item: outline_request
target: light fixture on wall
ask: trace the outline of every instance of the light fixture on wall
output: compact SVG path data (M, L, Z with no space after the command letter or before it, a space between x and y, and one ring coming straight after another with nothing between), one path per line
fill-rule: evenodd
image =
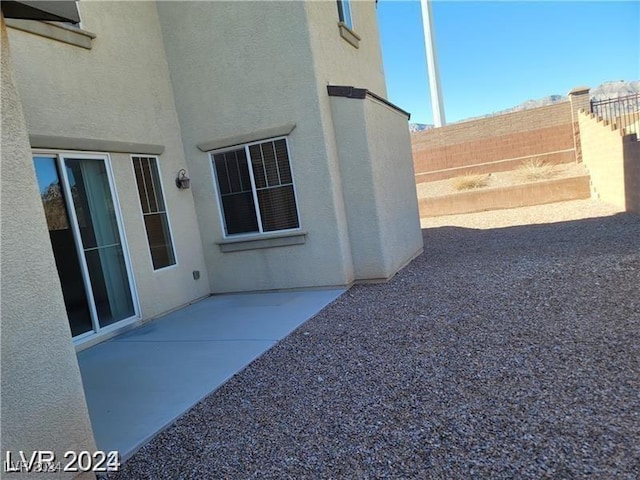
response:
M186 171L185 169L181 169L178 173L178 175L176 179L176 186L180 189L189 189L190 187L190 178L186 176Z

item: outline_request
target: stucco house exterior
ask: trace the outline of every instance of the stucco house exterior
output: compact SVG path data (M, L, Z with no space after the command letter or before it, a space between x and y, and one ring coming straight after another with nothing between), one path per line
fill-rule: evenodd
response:
M344 286L389 278L422 251L407 114L387 101L376 16L376 1L340 1L292 2L76 2L81 24L32 19L5 11L2 32L2 452L50 447L58 451L95 449L75 352L206 296L219 293Z

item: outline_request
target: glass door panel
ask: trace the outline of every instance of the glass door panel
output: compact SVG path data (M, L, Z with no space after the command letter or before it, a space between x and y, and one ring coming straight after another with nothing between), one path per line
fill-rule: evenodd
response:
M75 247L74 237L56 163L56 157L39 156L34 158L35 169L48 227L50 238L72 334L76 336L93 331L93 325L85 288L78 252Z
M122 249L120 245L114 245L85 251L89 273L91 281L94 299L100 325L102 327L123 319L131 317L135 314L129 287L129 283Z
M88 159L64 158L66 172L81 239L83 252L85 257L98 319L99 326L102 327L135 315L135 311L126 264L105 162L101 159Z
M103 327L136 315L133 293L123 242L110 183L106 156L91 155L86 158L71 154L42 154L34 156L34 164L65 304L73 337L85 336L98 331Z

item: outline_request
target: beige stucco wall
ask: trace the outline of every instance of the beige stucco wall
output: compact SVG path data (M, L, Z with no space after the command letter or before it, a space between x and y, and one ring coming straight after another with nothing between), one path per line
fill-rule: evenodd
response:
M178 170L186 166L156 8L153 2L79 2L83 28L97 35L89 50L9 28L19 92L23 101L29 134L165 145L165 151L158 159L177 260L176 266L154 272L152 265L130 156L122 153L111 153L111 158L117 193L122 210L125 230L143 317L150 318L206 295L210 292L193 199L192 190L177 190L174 181ZM202 275L196 282L192 275L192 270L200 270Z
M340 36L335 2L306 2L321 117L327 145L327 162L339 169L345 203L345 207L356 280L372 280L388 278L421 250L422 246L407 116L369 97L363 100L328 97L326 85L342 85L365 89L385 98L386 88L379 37L376 6L374 1L352 1L353 30L360 38L358 49Z
M349 284L353 279L352 263L341 188L340 172L336 162L327 162L330 149L322 122L305 4L300 2L162 2L158 6L182 131L185 150L193 180L193 187L204 247L213 292L272 289ZM197 149L197 144L270 128L293 122L297 126L288 137L302 230L308 232L306 244L229 253L222 253L217 243L223 239L223 227L214 190L214 179L209 155Z
M13 459L21 449L29 456L33 450L52 450L61 461L65 451L96 451L80 376L52 251L42 247L50 242L40 201L21 102L15 87L5 27L2 19L1 80L2 129L1 152L1 274L0 278L1 304L0 336L1 368L1 426L0 437L3 462L7 451L13 452ZM3 473L2 478L35 478L43 474ZM73 478L72 474L61 474L55 478Z
M352 1L353 32L362 38L357 49L339 35L337 5L335 1L310 1L304 3L309 25L309 32L316 79L321 97L326 99L326 85L348 85L369 90L386 99L386 88L378 28L376 4L374 0Z
M340 97L330 97L342 176L356 280L380 280L387 279L423 250L422 236L420 228L410 141L406 115L367 95L363 100Z
M623 137L620 131L610 125L605 125L603 121L599 120L592 114L588 114L583 111L578 114L582 159L590 174L593 188L600 199L624 209L626 206Z
M351 249L354 244L347 219L344 192L353 188L343 180L327 88L327 83L359 86L386 95L374 1L353 3L354 30L361 38L357 49L340 36L336 2L158 2L81 2L83 28L96 34L91 51L16 30L10 32L16 43L18 84L24 104L30 134L98 139L164 145L166 149L159 159L166 201L173 230L178 266L153 273L129 155L111 153L117 193L120 201L143 317L149 318L208 293L300 287L347 285L355 279ZM218 244L225 239L209 154L199 150L196 145L293 123L297 126L288 137L302 230L307 236L304 244L223 253ZM172 185L177 171L186 166L193 183L190 191L179 191ZM194 282L191 271L201 269L204 278Z
M368 96L364 103L368 142L373 173L373 187L376 193L376 208L379 225L379 232L385 255L384 259L387 276L395 272L422 251L423 239L420 224L411 148L410 135L407 124L408 118L403 114Z
M330 102L332 110L332 124L335 128L334 136L336 147L336 157L340 159L338 163L344 188L345 207L354 268L355 279L370 278L385 278L383 263L383 248L379 234L379 224L375 209L376 205L375 192L371 187L374 180L367 137L366 124L364 120L364 104L363 100L338 97L331 97Z
M344 129L352 132L354 137L363 134L363 116L356 116L353 122L347 122L340 128L334 125L330 98L327 92L327 85L343 85L367 89L386 98L386 88L379 36L375 0L351 2L353 25L353 32L360 37L357 48L341 36L336 1L309 1L304 3L307 20L315 86L319 109L321 127L325 143L325 161L331 173L332 182L340 187L341 193L338 199L340 217L338 225L350 246L355 279L377 277L376 268L369 265L377 263L370 256L381 249L376 237L356 233L363 223L348 213L353 202L364 204L371 199L371 193L359 178L356 182L364 188L351 184L356 177L344 179L345 170L343 154L339 151L336 133ZM363 163L372 160L362 157Z
M186 154L194 180L194 191L212 289L216 292L349 284L359 276L354 270L354 263L360 266L362 278L384 278L397 269L399 253L381 243L398 243L389 232L395 227L384 226L369 236L357 231L365 223L356 217L348 218L349 203L345 198L378 207L371 185L381 170L372 171L368 186L355 174L348 181L343 178L342 160L337 147L327 85L355 85L385 96L386 92L379 40L375 2L353 2L354 31L361 37L358 49L341 37L336 2L162 2L158 5ZM209 156L197 149L196 145L274 127L287 123L297 124L289 138L302 230L308 232L306 244L222 254L217 243L225 239ZM402 140L394 133L393 146L406 140L406 146L398 148L411 159L408 130L405 119L395 121L406 135ZM416 212L410 236L415 247L415 227L418 223L415 194L411 214ZM365 117L360 115L357 123L344 124L346 130L364 128ZM363 230L369 232L386 213L370 211L376 219ZM360 260L354 262L352 250L358 247ZM361 158L365 164L374 158L366 154ZM373 269L364 268L367 261L376 265ZM385 251L382 264L376 255ZM392 186L407 191L400 182ZM415 188L411 176L407 188ZM368 133L360 132L365 144ZM384 126L376 134L386 133ZM368 247L361 243L366 237Z

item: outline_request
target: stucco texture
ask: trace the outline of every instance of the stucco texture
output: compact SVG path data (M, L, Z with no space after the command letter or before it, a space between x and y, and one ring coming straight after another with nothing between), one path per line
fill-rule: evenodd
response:
M1 426L2 458L4 462L6 450L13 452L15 457L21 449L29 456L33 450L53 450L61 460L67 450L83 450L96 451L79 371L53 256L50 248L42 248L49 243L49 237L38 191L21 103L15 86L5 26L2 19L1 84L2 109L1 232L1 360ZM27 478L28 474L2 474L3 478ZM61 474L56 478L66 478Z
M322 91L328 85L348 85L366 89L386 99L386 87L379 36L376 5L375 1L352 1L353 30L361 39L357 49L339 35L337 6L335 1L311 1L303 3L308 17L309 32L316 80L321 98L326 98Z
M328 97L326 85L343 85L366 89L382 97L386 98L386 89L380 45L375 2L352 1L353 31L361 38L357 49L339 35L335 2L306 2L321 118L327 145L327 161L331 169L338 170L334 177L342 186L344 205L356 280L379 280L388 278L422 249L408 122L405 115L369 97L363 100Z
M354 266L356 280L386 280L422 251L422 236L420 228L410 141L406 115L367 95L364 100L339 97L330 97L339 155Z
M301 287L346 285L352 282L353 276L339 174L328 162L326 132L322 124L305 4L301 2L160 2L158 6L187 159L192 173L195 200L213 293ZM223 253L217 243L224 239L224 230L215 191L213 172L209 155L196 149L198 144L275 127L289 123L297 124L288 139L302 230L308 233L305 244L273 248Z
M174 181L178 171L186 165L156 7L154 2L81 2L79 6L84 28L96 34L91 51L21 31L9 29L12 45L18 87L23 103L29 134L165 145L165 150L158 160L177 261L177 265L157 271L153 269L130 155L120 153L110 155L118 199L121 206L125 232L138 294L142 318L148 319L209 294L210 290L191 190L177 190ZM196 281L191 274L195 270L201 271L201 278Z
M417 196L411 150L410 134L408 128L408 118L403 114L368 96L363 104L367 129L367 138L372 166L373 176L372 185L376 193L376 209L379 222L379 234L385 250L385 268L388 275L394 273L421 252L423 247L423 239L420 226Z
M389 232L400 225L397 221L383 227L384 233L366 237L370 247L363 248L359 241L366 236L357 230L367 221L359 218L350 226L345 198L360 194L357 202L373 201L370 208L377 209L376 193L354 173L348 181L344 179L326 84L351 85L366 88L382 96L386 94L378 32L375 2L353 2L354 31L361 37L358 49L341 37L336 2L160 2L158 7L187 160L194 177L194 191L206 260L213 292L292 288L296 287L348 285L356 279L352 249L357 245L360 257L371 256L355 264L380 263L374 257L385 249L380 242L398 243ZM302 231L307 232L305 244L222 253L218 243L225 239L210 157L197 149L197 144L216 143L221 139L256 132L293 122L297 126L288 137ZM365 278L383 278L398 265L398 259L385 254L382 269L362 274ZM360 137L366 144L365 119L361 114L356 122L344 126L347 130L360 131ZM371 212L374 225L386 215L382 212ZM368 149L361 161L366 163L373 160ZM415 214L415 227L418 223L416 205L407 215ZM407 132L404 153L411 151ZM385 184L408 191L401 183ZM370 181L380 173L377 169L370 172ZM401 140L396 136L390 143L396 147ZM406 184L414 189L412 176ZM386 131L375 125L377 133Z

